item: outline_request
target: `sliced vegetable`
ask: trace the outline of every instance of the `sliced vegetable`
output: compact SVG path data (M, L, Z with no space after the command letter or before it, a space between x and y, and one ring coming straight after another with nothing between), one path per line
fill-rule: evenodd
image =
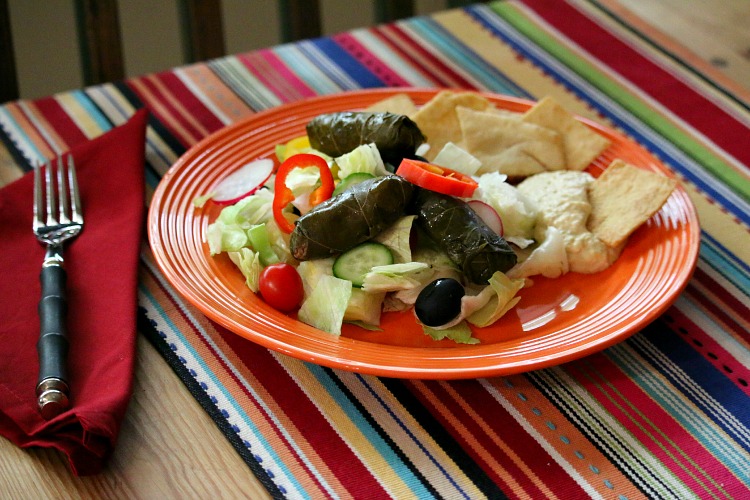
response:
M468 324L462 321L449 328L443 329L436 329L425 326L422 327L425 333L435 340L439 340L448 339L460 344L478 344L480 341L473 336L472 331Z
M240 270L245 278L247 287L255 293L259 292L259 278L262 267L259 255L248 248L244 247L235 252L228 252L229 258Z
M420 293L416 301L414 309L417 317L424 325L431 327L437 327L447 324L459 315L461 311L461 300L465 293L464 287L457 281L451 278L440 278L427 285Z
M479 200L472 200L468 202L469 207L482 219L485 224L497 234L503 237L503 223L501 217L491 205Z
M324 159L316 155L304 153L292 156L282 163L277 171L274 186L273 214L274 219L281 230L290 234L294 229L294 224L285 217L284 210L295 198L293 191L286 185L286 178L292 171L298 168L313 167L317 168L320 173L321 186L314 190L310 196L310 204L314 206L330 198L334 188L333 178L327 163Z
M288 312L294 310L301 304L304 294L302 280L296 269L291 265L284 263L277 263L265 267L261 272L259 276L259 291L264 301L268 303L273 308L283 312Z
M263 186L273 173L274 163L272 159L262 158L245 165L222 180L213 190L211 199L218 204L228 205L233 204L245 197L252 194L262 186Z
M481 161L463 149L457 146L453 142L448 142L433 159L432 163L439 166L450 168L466 175L475 175L481 166Z
M350 188L355 185L366 180L374 178L375 176L369 173L363 172L357 172L349 175L344 178L336 187L333 192L332 197L334 197Z
M502 219L503 225L503 236L509 241L513 238L514 243L520 242L524 239L531 240L534 236L537 214L533 204L514 186L507 182L507 176L495 172L481 175L478 179L479 188L475 191L473 198L485 202L494 208Z
M545 232L544 239L540 245L533 250L526 260L512 268L507 274L513 278L522 278L537 275L542 275L548 278L556 278L569 272L569 265L565 243L565 237L560 230L552 226L548 226Z
M269 235L265 224L260 224L250 228L247 232L247 236L254 251L255 251L259 254L262 264L266 266L273 264L278 263L279 259L271 246Z
M416 185L429 190L444 194L463 198L467 198L471 197L478 185L471 177L450 169L422 161L411 159L404 159L397 169L396 174L403 177L407 180Z
M385 297L385 292L379 293L368 293L359 288L352 288L350 298L344 316L344 321L349 322L360 322L368 325L375 326L379 325L382 308L382 304Z
M339 178L343 179L355 173L368 173L374 176L379 176L386 175L390 173L386 168L376 145L372 143L358 146L353 150L341 156L335 158L335 163L339 169L338 174Z
M281 162L296 154L309 152L311 149L310 143L308 138L306 135L300 136L293 139L284 144L278 144L275 148L275 152L278 160Z
M408 262L404 263L377 266L373 267L366 275L363 282L362 289L369 293L400 291L413 289L422 286L426 276L433 276L428 264L421 262Z
M524 287L524 279L512 279L500 272L496 272L489 280L489 287L482 291L481 294L488 293L492 294L487 304L467 317L468 322L478 327L485 327L494 323L508 311L515 306L520 299L516 294Z
M365 276L373 267L378 266L388 265L393 263L393 256L390 250L386 246L379 243L371 242L367 242L354 247L342 254L334 261L333 270L334 276L351 281L353 286L357 287L361 287L364 281Z
M344 316L353 290L351 282L328 275L321 275L315 287L304 301L298 312L298 319L306 324L335 335L340 335Z

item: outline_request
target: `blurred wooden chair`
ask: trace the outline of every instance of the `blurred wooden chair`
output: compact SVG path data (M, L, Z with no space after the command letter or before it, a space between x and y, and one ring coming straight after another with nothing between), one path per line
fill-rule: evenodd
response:
M75 4L78 41L80 51L84 85L91 85L124 79L125 73L117 0L73 0ZM221 0L177 0L179 6L181 35L185 62L195 62L225 56L225 47ZM284 42L313 38L321 35L321 12L319 0L277 0L282 27L281 34ZM8 0L0 0L0 103L17 99L19 95ZM376 17L373 21L378 23L394 21L414 15L414 0L374 0ZM455 7L468 4L470 0L447 0L446 7Z

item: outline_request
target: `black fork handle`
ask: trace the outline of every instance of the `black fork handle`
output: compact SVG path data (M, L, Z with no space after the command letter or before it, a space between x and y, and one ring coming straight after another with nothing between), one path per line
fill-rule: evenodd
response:
M36 390L38 407L44 419L52 419L69 408L69 390L66 363L69 344L66 329L67 304L66 295L66 274L61 257L54 252L49 252L44 262L40 276L42 293L38 306L40 322L40 336L37 343L39 363L39 375Z

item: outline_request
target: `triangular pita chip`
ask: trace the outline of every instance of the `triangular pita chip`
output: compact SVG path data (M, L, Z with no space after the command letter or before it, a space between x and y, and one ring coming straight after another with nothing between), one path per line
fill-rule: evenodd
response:
M470 92L457 92L446 90L438 93L415 113L412 118L426 138L430 148L425 157L431 161L442 149L446 143L451 142L457 144L461 142L461 129L455 109L460 106L476 110L483 110L492 107L491 103L480 95Z
M523 121L552 129L560 133L563 137L566 160L566 169L575 170L583 170L612 143L607 138L599 134L578 120L551 97L547 96L537 103L524 114Z
M593 182L590 188L589 195L592 210L588 223L588 229L610 247L616 247L622 243L643 223L659 210L669 197L677 184L675 180L631 165L617 158L612 162L602 175Z
M524 177L549 170L561 170L565 166L562 136L553 130L521 121L514 117L490 112L475 111L460 106L457 110L462 133L461 147L481 161L482 165L477 174L496 171L514 178Z
M372 104L364 111L371 112L388 112L401 115L412 116L417 112L418 108L408 94L399 93Z

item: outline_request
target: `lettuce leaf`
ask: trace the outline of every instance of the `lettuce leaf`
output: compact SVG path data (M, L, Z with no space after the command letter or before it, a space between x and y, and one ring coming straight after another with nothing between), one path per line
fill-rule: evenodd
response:
M453 326L454 327L439 330L422 325L425 333L435 340L449 339L461 344L476 344L481 342L473 336L473 333L467 323L462 321Z
M477 179L479 186L474 193L473 198L485 202L494 208L500 216L503 224L503 236L506 240L511 241L519 246L531 243L533 239L537 216L537 212L533 204L512 185L506 182L507 176L495 172L480 175Z
M246 284L255 294L259 289L259 278L263 267L261 263L259 254L246 247L234 252L229 252L228 255L230 259L240 270L245 278Z
M389 292L408 289L418 287L422 282L419 275L423 275L431 276L430 266L426 263L422 262L409 262L407 263L393 264L373 267L365 276L362 287L362 290L369 293L384 292Z
M520 298L515 295L524 287L524 279L512 279L500 272L495 272L489 281L489 286L484 289L480 294L486 294L490 295L488 302L478 310L469 315L466 319L472 324L478 327L485 327L491 325L504 315L509 310L516 305Z
M410 238L413 222L416 216L411 215L400 218L392 225L377 235L374 240L388 247L394 257L394 263L404 263L412 261L410 242Z
M352 174L361 172L368 173L376 177L387 175L389 173L386 168L376 145L373 143L361 145L348 153L335 158L335 162L338 167L338 178L343 180L348 176Z
M331 275L321 275L311 293L307 295L298 312L298 319L306 324L335 335L340 335L345 312L353 289L350 281L337 278Z

